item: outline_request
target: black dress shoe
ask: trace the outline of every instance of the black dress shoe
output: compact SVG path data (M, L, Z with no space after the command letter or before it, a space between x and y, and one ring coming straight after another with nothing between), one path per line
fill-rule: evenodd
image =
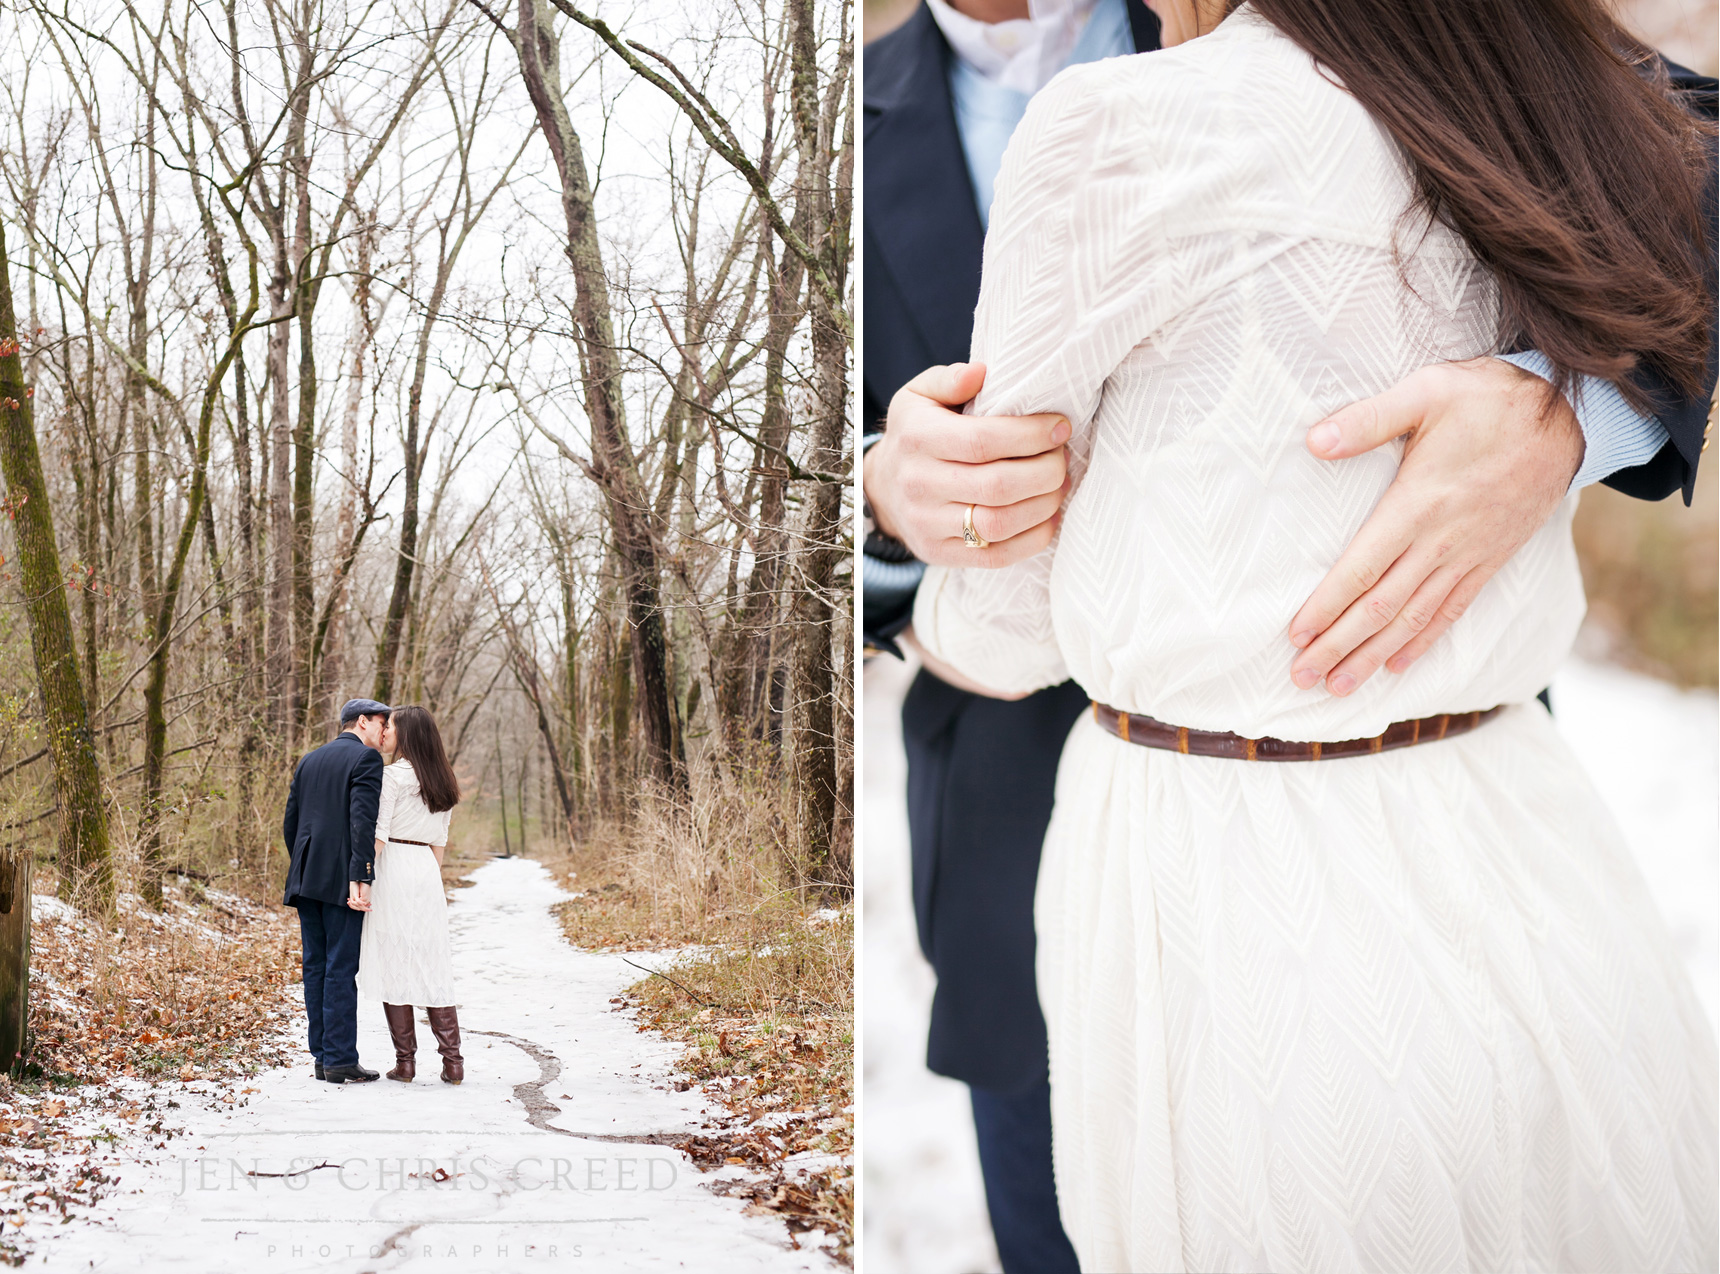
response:
M373 1081L379 1078L378 1072L355 1064L351 1065L323 1067L323 1078L330 1083L365 1082Z
M322 1063L319 1061L315 1063L315 1079L319 1081L325 1080L325 1069Z

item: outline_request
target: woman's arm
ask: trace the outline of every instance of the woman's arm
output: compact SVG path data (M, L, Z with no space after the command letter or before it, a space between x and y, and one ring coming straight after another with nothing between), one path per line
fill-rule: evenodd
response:
M1058 416L1069 423L1067 494L1079 485L1094 443L1093 424L1107 378L1134 348L1216 284L1225 264L1190 259L1202 250L1201 226L1186 210L1201 188L1165 162L1185 126L1171 105L1201 88L1169 63L1144 76L1138 59L1117 59L1067 70L1033 100L1005 155L988 233L970 362L985 365L985 384L968 409L973 416ZM914 636L934 668L940 662L996 695L1017 696L1060 683L1070 675L1051 624L1050 581L1060 530L1047 549L999 570L931 566L919 587L913 615Z
M378 850L391 834L393 817L397 806L401 783L399 773L392 766L382 768L382 780L374 832Z

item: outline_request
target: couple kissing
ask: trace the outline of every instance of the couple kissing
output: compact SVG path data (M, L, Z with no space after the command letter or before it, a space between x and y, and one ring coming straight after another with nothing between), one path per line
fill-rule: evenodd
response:
M424 1006L443 1062L442 1082L460 1084L463 1072L444 892L440 873L453 809L461 795L433 716L421 706L391 707L371 699L352 699L341 708L341 733L302 758L291 782L282 828L290 856L284 903L299 909L308 1040L317 1079L333 1083L374 1081L379 1074L358 1063L356 999L381 1000L397 1058L389 1078L410 1083L415 1076L416 1038L413 1007Z

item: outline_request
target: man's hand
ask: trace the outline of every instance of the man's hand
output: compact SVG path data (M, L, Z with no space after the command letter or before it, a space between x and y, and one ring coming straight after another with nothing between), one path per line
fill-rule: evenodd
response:
M1383 665L1400 674L1461 616L1489 579L1542 527L1565 496L1584 455L1584 437L1570 405L1541 378L1496 358L1423 367L1383 394L1347 407L1310 428L1306 444L1314 455L1330 461L1353 457L1407 434L1404 456L1397 476L1344 554L1289 624L1290 641L1302 650L1291 669L1294 684L1307 689L1323 679L1332 695L1348 695Z
M362 911L371 911L371 884L353 881L349 884L349 895L346 904L352 909Z
M1062 416L982 417L961 415L960 408L979 392L986 370L980 363L931 367L900 390L891 401L884 437L866 452L863 470L865 494L879 530L904 542L919 560L933 565L1001 567L1031 556L1049 545L1066 487L1065 444L1072 430ZM974 529L991 544L982 550L968 547L962 539L964 514L972 504Z

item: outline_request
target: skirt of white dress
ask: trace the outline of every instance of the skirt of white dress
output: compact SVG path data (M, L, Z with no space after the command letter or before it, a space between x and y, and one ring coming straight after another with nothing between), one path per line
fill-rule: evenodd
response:
M1036 902L1039 988L1049 1031L1055 1169L1061 1214L1086 1271L1432 1274L1436 1271L1713 1271L1716 1267L1716 1057L1713 1033L1620 831L1543 710L1534 704L1512 708L1469 735L1380 755L1311 763L1251 763L1146 750L1117 740L1083 717L1064 752Z
M371 911L364 916L357 989L364 998L396 1004L432 1007L456 1006L444 886L433 852L429 847L388 843L376 856Z

